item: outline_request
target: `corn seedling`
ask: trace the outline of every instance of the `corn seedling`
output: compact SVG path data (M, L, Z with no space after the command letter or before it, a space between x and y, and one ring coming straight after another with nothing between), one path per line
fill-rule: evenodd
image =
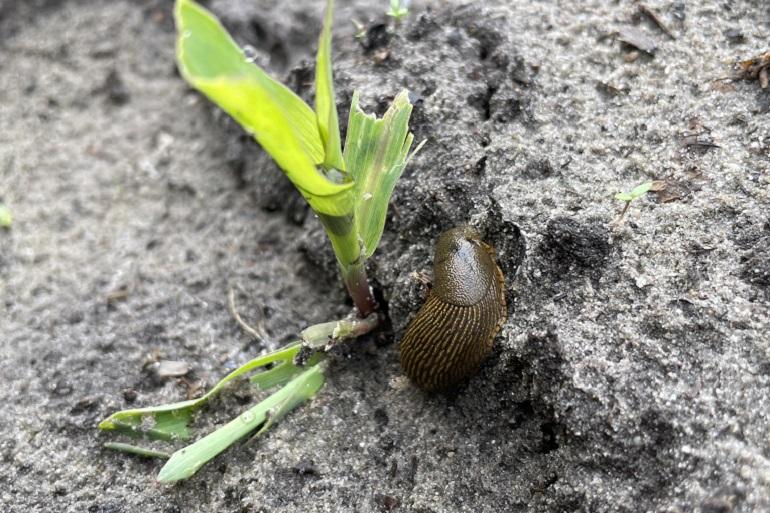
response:
M190 477L203 465L247 434L259 435L301 403L314 396L325 382L326 345L366 334L382 322L364 266L378 246L385 222L390 196L409 158L413 137L407 128L412 108L406 90L399 93L381 120L360 110L358 93L353 95L344 150L342 150L332 76L331 37L333 0L327 2L316 62L314 110L283 84L270 77L237 45L214 15L192 0L177 0L175 6L177 33L177 63L183 78L234 118L270 154L318 216L333 247L343 281L355 305L355 311L345 319L311 326L293 343L277 351L251 360L226 376L203 397L161 406L119 411L100 423L99 428L138 438L167 441L191 439L190 425L198 411L232 381L248 377L252 385L261 391L281 387L271 395L210 434L171 454L158 476L160 482L173 482ZM111 443L107 447L143 456L167 458L164 452L121 443Z

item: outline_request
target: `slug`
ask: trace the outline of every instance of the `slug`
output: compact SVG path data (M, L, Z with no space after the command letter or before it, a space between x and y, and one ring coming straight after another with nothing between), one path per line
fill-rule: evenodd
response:
M428 392L445 390L474 374L482 361L491 351L494 338L507 317L504 277L496 262L495 249L482 241L479 232L468 226L460 226L442 233L436 243L433 286L425 302L407 328L400 346L400 363L406 375L418 386Z

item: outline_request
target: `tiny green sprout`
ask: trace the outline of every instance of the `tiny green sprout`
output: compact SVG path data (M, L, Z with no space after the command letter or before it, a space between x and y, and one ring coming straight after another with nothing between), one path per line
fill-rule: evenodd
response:
M0 202L0 228L6 228L6 229L10 228L13 222L13 218L12 214L10 210L4 203Z
M647 181L637 186L630 191L626 192L620 192L615 194L614 198L621 201L625 202L624 207L615 223L618 224L623 220L626 213L632 202L643 196L653 188L654 182L652 181Z
M259 356L232 371L202 397L165 405L118 411L99 423L100 429L135 438L174 442L190 439L196 414L232 381L246 378L257 391L270 393L265 398L219 428L169 456L165 452L124 443L108 443L106 447L131 454L169 459L157 475L160 482L169 483L189 478L206 463L243 437L260 435L296 407L314 396L325 384L326 350L330 345L371 332L383 322L366 274L366 263L380 243L392 192L407 163L421 145L410 152L414 138L408 127L412 108L407 90L399 92L382 118L367 114L359 107L359 95L353 94L344 149L341 140L332 73L331 35L333 0L327 2L316 58L315 100L313 109L286 86L269 76L233 39L215 16L193 0L176 0L174 14L177 30L177 63L183 79L229 114L253 137L281 168L318 217L332 245L344 283L356 309L344 319L316 324L305 329L297 341L269 354ZM406 2L390 2L396 20L407 14Z
M653 181L649 181L639 185L633 189L629 192L620 192L615 195L615 199L627 202L630 202L635 200L642 196L651 190L653 185Z
M367 30L365 25L357 19L353 18L351 20L355 28L355 33L354 37L359 40L363 39L366 35Z
M390 0L389 9L386 14L394 19L397 23L406 17L409 13L409 6L410 0Z

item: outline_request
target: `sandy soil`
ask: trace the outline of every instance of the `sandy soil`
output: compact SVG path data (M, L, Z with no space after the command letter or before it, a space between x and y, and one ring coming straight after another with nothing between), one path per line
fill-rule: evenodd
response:
M674 37L669 37L630 1L418 2L402 26L384 26L383 2L339 2L335 32L335 72L342 120L354 88L361 91L364 108L382 113L397 90L410 88L416 102L412 128L427 143L397 187L386 232L370 271L388 306L392 330L358 341L336 357L325 390L256 443L228 451L189 481L169 488L153 481L161 464L105 450L96 423L116 409L178 400L186 394L184 383L155 378L142 367L153 355L189 363L192 380L210 385L235 365L285 342L306 325L344 315L349 307L320 226L269 159L233 123L183 83L174 69L170 1L0 1L0 198L16 216L11 230L0 230L0 510L12 512L280 512L347 511L476 512L761 512L770 510L770 95L755 82L717 80L731 74L731 62L767 51L770 10L764 1L649 1ZM472 221L496 247L508 277L511 315L479 375L451 395L426 396L400 378L396 343L424 293L409 272L430 270L432 244L442 229ZM256 47L260 62L306 97L311 96L312 58L320 21L320 1L211 0L240 43ZM228 286L239 287L238 304L246 320L264 319L272 342L257 345L235 325L226 307ZM634 202L621 225L614 224L622 205L611 196L650 179L666 180L667 188ZM656 45L654 56L634 51L621 41L631 26ZM208 423L221 422L250 398L235 390ZM370 24L363 41L354 39L353 17Z

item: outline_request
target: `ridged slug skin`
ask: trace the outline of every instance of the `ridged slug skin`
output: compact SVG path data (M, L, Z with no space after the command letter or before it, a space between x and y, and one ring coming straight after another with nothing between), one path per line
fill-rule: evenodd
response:
M436 245L433 286L425 302L408 326L400 347L400 363L406 375L421 388L429 392L447 389L475 373L481 362L491 351L494 338L507 317L503 274L497 264L494 249L482 241L479 233L473 227L461 226L447 231L440 235Z

